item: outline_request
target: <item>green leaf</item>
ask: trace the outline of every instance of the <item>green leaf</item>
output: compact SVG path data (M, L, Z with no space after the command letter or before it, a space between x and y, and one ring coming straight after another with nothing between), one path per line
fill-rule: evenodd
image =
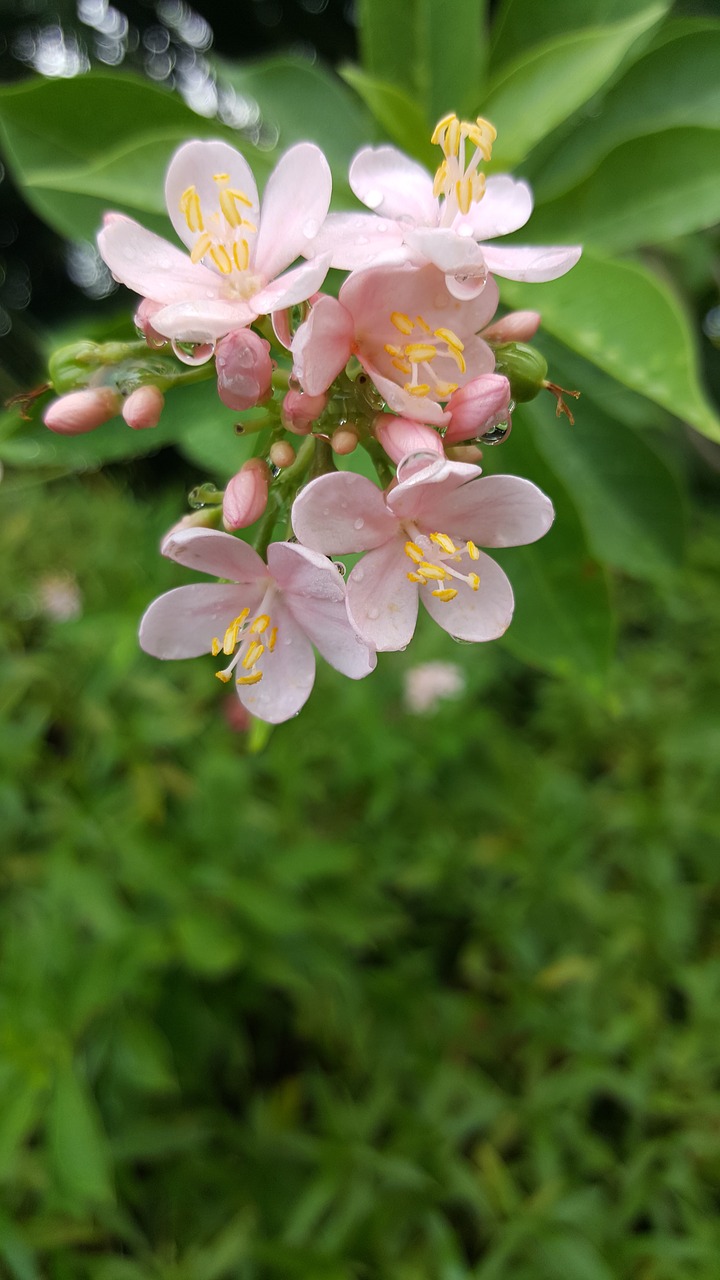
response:
M579 187L537 209L532 222L532 240L543 243L550 237L555 241L578 240L614 252L663 241L715 224L720 218L720 184L717 177L720 166L720 129L695 128L669 131L626 142L611 153Z
M109 1204L114 1202L109 1149L95 1105L85 1085L70 1065L59 1069L48 1117L48 1134L49 1152L57 1183L61 1190L73 1199L92 1204Z
M372 79L394 86L418 104L430 132L439 118L451 111L463 115L472 111L480 93L485 59L484 3L479 0L455 0L450 11L441 0L394 0L391 5L384 0L360 0L358 33L363 70Z
M493 30L493 63L502 63L516 57L519 51L565 33L611 24L636 15L640 16L649 8L658 8L655 3L649 4L647 0L582 0L556 0L552 3L538 4L537 0L503 0ZM670 0L661 6L666 11L670 6Z
M608 94L597 111L583 120L578 128L545 161L533 183L537 202L552 199L576 184L593 171L605 155L624 142L669 129L695 126L710 129L720 129L720 29L720 24L713 29L686 32L653 49L632 66ZM643 163L641 191L647 181ZM673 160L683 163L683 156L678 151Z
M277 130L276 148L283 149L298 141L312 141L322 148L333 171L334 183L337 188L347 187L347 169L354 153L368 142L371 126L368 114L335 74L321 65L286 57L276 57L259 62L239 64L216 59L220 77L244 97L254 99L260 107L263 122Z
M486 450L483 462L485 471L509 471L530 479L549 495L555 507L556 519L550 531L538 543L505 551L492 550L493 557L500 562L511 580L515 597L515 615L503 643L522 660L558 675L570 676L597 690L603 685L610 660L614 628L605 574L590 553L579 518L568 491L536 450L524 407L515 413L515 425L510 439L496 450Z
M364 102L384 132L396 145L415 158L430 166L434 163L433 149L428 128L421 109L406 93L392 85L368 75L365 71L351 65L342 67L340 73Z
M268 170L269 158L216 121L197 116L175 95L126 73L95 72L74 79L32 80L0 88L0 140L13 176L34 210L61 234L74 239L93 238L110 199L115 209L137 217L159 230L167 229L166 219L157 216L164 207L163 182L168 159L179 143L190 137L222 137L241 149L260 176Z
M643 579L660 579L681 562L685 537L685 522L682 492L674 475L641 435L614 420L584 395L578 406L575 426L554 417L550 403L537 400L525 409L539 451L573 497L589 543L590 551L600 562ZM553 376L563 377L562 367L553 368Z
M504 68L492 83L480 109L498 129L498 138L493 151L493 169L511 168L519 163L538 142L569 117L601 87L620 64L635 41L662 16L664 5L656 4L620 22L569 34L563 33L523 53Z
M617 260L587 252L567 276L540 286L502 282L502 296L512 307L541 309L545 329L628 387L670 411L713 440L720 440L720 420L708 401L700 384L694 335L679 299L665 282L638 262Z

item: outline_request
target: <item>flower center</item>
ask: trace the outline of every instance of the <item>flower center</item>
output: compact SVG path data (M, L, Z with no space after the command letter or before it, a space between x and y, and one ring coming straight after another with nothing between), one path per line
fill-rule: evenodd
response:
M434 394L439 399L445 399L458 389L458 384L441 379L432 368L432 362L439 357L450 357L463 375L466 371L466 363L463 355L464 344L452 330L445 328L432 329L420 314L413 321L407 314L396 311L390 314L390 321L400 334L408 338L417 333L416 340L402 344L384 344L384 350L390 356L393 367L410 378L404 385L405 392L418 397Z
M463 573L452 566L461 562L462 554L467 553L472 561L478 561L480 553L473 541L466 541L464 546L457 546L448 534L435 532L427 536L421 533L414 524L406 524L405 529L413 537L405 543L405 553L415 567L407 575L408 580L424 586L432 582L437 584L432 590L432 595L445 603L457 598L458 588L447 584L455 580L465 584L476 592L480 586L480 577L476 572Z
M440 146L443 152L443 158L436 172L434 182L434 195L445 199L440 225L449 225L459 213L466 215L473 204L479 202L485 193L486 183L485 175L477 171L480 161L490 161L493 143L497 136L496 129L487 121L479 116L475 122L460 121L456 115L451 114L439 121L432 135L431 142ZM475 145L472 154L466 158L466 141Z
M194 185L187 188L180 198L179 206L190 232L197 236L190 254L191 261L195 264L208 257L216 269L224 276L231 278L234 293L244 296L258 288L254 276L251 288L249 279L239 279L249 268L251 252L248 234L256 234L257 226L244 216L242 210L252 207L252 202L243 192L230 186L230 176L224 172L212 176L217 185L219 209L208 214L203 210L199 194Z
M278 630L272 623L270 614L262 611L272 592L272 587L260 605L260 611L251 618L249 609L245 607L226 629L222 641L216 637L212 642L211 651L213 656L218 656L221 652L232 659L227 667L214 673L224 684L230 681L236 668L242 672L234 677L239 686L257 684L264 676L259 664L266 651L272 653L276 646Z

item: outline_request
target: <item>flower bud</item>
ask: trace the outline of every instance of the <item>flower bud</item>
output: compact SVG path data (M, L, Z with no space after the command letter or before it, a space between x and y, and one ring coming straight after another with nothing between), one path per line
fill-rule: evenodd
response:
M221 509L219 505L206 507L188 513L180 518L163 536L162 543L166 542L172 535L185 529L198 528L215 528L220 524Z
M273 466L283 469L289 467L295 460L296 455L295 450L290 442L286 441L276 441L271 447L269 453L270 460Z
M484 340L491 344L502 344L512 342L528 342L536 333L541 321L541 315L533 310L511 312L483 330L481 335Z
M270 394L273 367L270 357L270 344L252 330L246 328L232 331L217 343L215 353L218 393L223 403L237 412L253 407Z
M127 425L136 430L157 427L164 405L164 398L158 387L149 384L138 388L127 397L122 408L122 415Z
M109 387L97 387L72 392L52 402L44 412L43 419L49 429L59 434L72 435L82 434L93 430L112 418L120 411L121 398L115 390Z
M354 451L358 443L358 436L356 431L348 427L340 427L331 435L330 442L333 451L342 456L348 455Z
M313 424L322 414L327 404L328 398L326 393L318 395L310 395L294 389L290 389L284 398L281 415L283 424L287 429L297 434L309 434Z
M51 355L48 368L50 381L55 391L60 395L85 387L92 376L96 373L101 361L98 357L99 345L90 341L81 341L60 348Z
M263 513L266 507L268 498L268 472L266 463L261 459L255 458L247 462L229 482L225 490L222 506L224 528L229 531L246 527L254 523Z
M443 452L443 442L439 434L432 427L409 419L388 414L380 414L374 421L374 433L391 460L397 464L407 455L420 451L430 451L442 456Z
M506 417L510 411L510 383L506 377L495 374L484 374L474 379L453 393L445 406L451 416L444 438L445 445L458 443L476 438L495 425L501 416Z
M155 302L148 298L143 298L134 314L134 323L150 348L157 349L167 344L168 339L153 328L152 319L163 308L164 304Z
M513 401L522 402L532 400L543 389L548 369L547 362L540 352L523 343L513 342L495 347L496 371L509 379Z

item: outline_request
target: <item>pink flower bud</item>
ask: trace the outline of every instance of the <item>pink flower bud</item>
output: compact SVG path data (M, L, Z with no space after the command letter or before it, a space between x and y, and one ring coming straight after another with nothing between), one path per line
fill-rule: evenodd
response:
M59 434L72 435L82 434L93 430L112 418L119 412L122 397L111 387L96 387L68 393L51 403L45 411L43 417L46 427Z
M431 427L409 419L388 414L379 414L374 423L374 433L391 460L397 464L407 455L421 450L430 451L442 456L443 452L443 442L437 431Z
M268 493L268 473L266 463L261 459L255 458L244 464L240 471L230 480L225 490L222 507L224 528L229 531L246 527L254 523L263 513L267 505Z
M143 298L134 315L134 325L142 334L148 346L154 349L160 348L167 344L168 339L153 328L152 319L163 308L164 304L156 302L148 298Z
M497 374L485 374L474 379L453 393L446 405L451 417L444 439L446 444L458 443L478 437L509 415L511 395L509 379Z
M327 405L328 397L326 393L318 395L310 395L294 389L290 389L284 398L282 410L282 422L287 429L297 434L308 434L312 427L313 422L319 418Z
M158 387L154 385L146 385L138 388L128 396L122 408L122 415L127 425L136 430L157 427L164 405L164 398Z
M240 411L254 407L270 393L273 367L270 357L270 344L252 330L246 328L232 331L218 342L215 351L218 393L223 403L233 410Z
M498 344L510 342L527 342L534 336L541 322L541 314L530 310L512 312L483 330L481 335L483 339L489 343Z

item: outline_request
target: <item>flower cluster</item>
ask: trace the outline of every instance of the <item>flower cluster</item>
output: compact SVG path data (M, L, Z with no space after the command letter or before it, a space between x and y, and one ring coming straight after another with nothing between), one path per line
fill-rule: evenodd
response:
M368 212L330 213L331 172L320 148L305 142L285 152L269 179L261 201L248 161L224 141L188 141L172 158L164 186L170 220L187 253L119 213L108 213L98 239L100 253L116 279L140 296L134 319L141 341L60 352L50 373L58 397L44 413L50 429L71 434L91 430L119 413L134 430L155 427L168 389L212 375L222 402L237 414L262 405L263 413L244 429L255 432L256 450L221 494L205 485L204 500L165 537L163 554L220 580L179 587L152 603L140 625L142 647L160 658L224 655L218 678L233 685L246 711L273 724L294 716L309 696L316 668L313 647L336 669L357 680L373 670L377 651L405 648L413 635L420 602L445 632L468 642L500 637L511 621L514 600L508 578L481 547L518 546L541 538L553 520L552 503L530 481L514 476L481 474L481 444L501 441L509 433L514 403L548 387L569 413L539 354L528 345L541 319L534 311L498 316L497 276L529 281L549 281L573 267L579 247L526 247L496 242L524 225L533 209L529 186L507 175L484 176L496 132L486 120L463 122L450 114L433 131L442 156L435 175L391 146L363 148L351 163L349 185ZM359 444L374 464L378 483L346 467ZM348 273L337 295L320 292L330 267ZM339 556L363 553L346 580Z

